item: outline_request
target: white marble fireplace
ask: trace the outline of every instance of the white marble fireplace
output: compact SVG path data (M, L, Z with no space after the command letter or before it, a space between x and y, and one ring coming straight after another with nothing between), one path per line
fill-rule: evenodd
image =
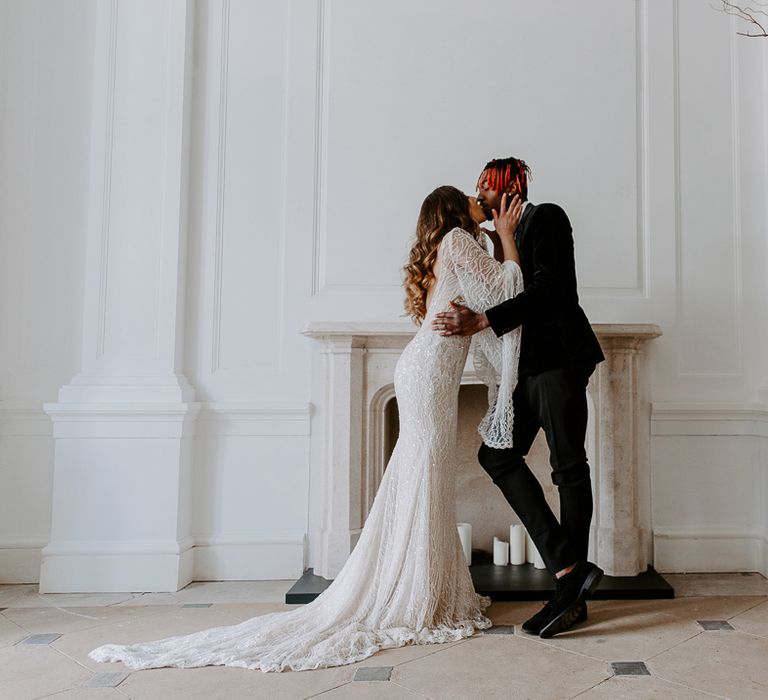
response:
M393 375L399 354L416 331L410 323L314 323L309 324L303 333L321 343L323 396L317 412L323 439L322 462L322 520L315 574L334 579L356 542L385 469L388 451L387 405L394 396ZM649 408L645 393L644 343L662 334L658 326L647 324L594 324L594 328L606 356L589 382L590 433L588 437L595 503L591 548L591 555L610 576L631 576L645 571L651 560L649 462L648 448L650 435ZM461 384L478 384L470 357ZM510 508L509 522L515 520Z

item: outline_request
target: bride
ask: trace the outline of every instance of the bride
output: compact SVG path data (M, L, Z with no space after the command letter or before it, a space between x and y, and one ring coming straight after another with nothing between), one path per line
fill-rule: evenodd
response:
M195 633L128 645L106 644L88 653L96 661L122 661L129 669L222 665L269 671L304 670L355 663L383 649L413 644L442 643L468 637L492 624L483 614L491 599L476 594L462 551L455 520L455 456L458 391L470 343L476 371L489 388L489 409L478 428L486 445L510 447L513 390L516 383L520 330L497 337L490 328L473 336L443 336L431 330L431 318L459 296L474 311L483 311L518 293L523 286L514 234L521 215L521 201L502 201L499 213L494 212L497 234L491 234L496 258L485 252L478 223L487 218L475 200L451 186L441 186L424 199L406 273L406 307L420 328L397 360L394 381L400 416L400 433L359 540L336 579L317 599L300 608L254 617L239 624L206 629Z

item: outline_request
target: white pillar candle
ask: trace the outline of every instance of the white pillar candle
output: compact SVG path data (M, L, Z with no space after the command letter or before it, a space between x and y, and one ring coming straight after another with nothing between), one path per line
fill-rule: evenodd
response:
M530 535L526 532L526 563L534 563L534 555L536 548L534 543Z
M457 526L460 539L465 559L468 566L471 565L472 553L472 527L470 523L458 523Z
M526 534L524 528L521 524L510 525L510 563L514 565L526 564Z
M532 563L536 569L545 569L546 567L542 558L530 535L526 531L526 559L528 563Z
M509 562L509 543L495 538L494 545L494 565L507 565Z

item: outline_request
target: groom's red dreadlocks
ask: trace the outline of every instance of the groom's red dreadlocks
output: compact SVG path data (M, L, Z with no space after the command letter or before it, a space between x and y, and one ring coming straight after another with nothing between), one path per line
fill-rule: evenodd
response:
M477 183L478 190L483 181L487 179L487 185L489 189L499 192L505 192L511 184L515 184L517 190L523 199L527 199L527 192L528 180L531 176L531 171L528 165L522 159L511 158L495 159L488 162L481 173Z

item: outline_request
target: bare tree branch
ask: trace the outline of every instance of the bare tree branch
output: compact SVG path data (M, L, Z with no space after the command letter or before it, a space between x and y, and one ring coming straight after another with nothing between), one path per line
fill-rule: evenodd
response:
M757 33L741 32L737 32L737 35L751 37L768 37L768 32L763 24L768 24L765 20L758 20L757 16L764 16L768 19L768 12L758 9L749 5L742 7L735 4L727 0L721 0L722 4L721 10L729 15L734 16L748 23L753 25L759 30ZM756 7L768 7L768 5L755 0Z

